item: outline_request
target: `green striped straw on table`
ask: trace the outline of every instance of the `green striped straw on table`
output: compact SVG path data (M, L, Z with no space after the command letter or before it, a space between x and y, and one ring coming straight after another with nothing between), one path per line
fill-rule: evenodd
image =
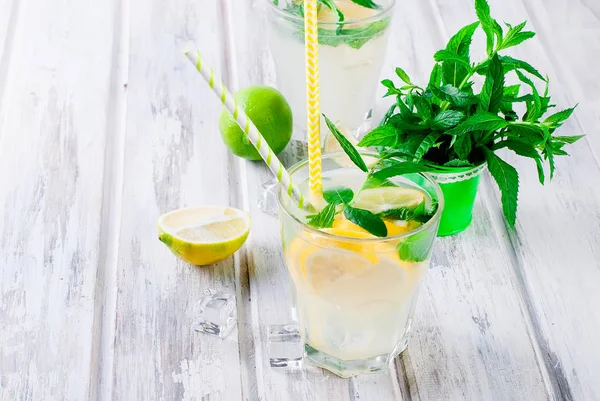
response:
M311 206L304 199L302 193L294 184L291 177L280 161L276 156L264 138L251 120L238 105L235 99L225 86L223 82L216 76L214 70L205 63L202 59L199 51L188 51L184 53L190 61L194 64L198 72L202 75L216 95L220 98L221 102L233 116L237 123L257 150L262 158L281 184L286 190L288 195L297 201L299 207L305 209Z

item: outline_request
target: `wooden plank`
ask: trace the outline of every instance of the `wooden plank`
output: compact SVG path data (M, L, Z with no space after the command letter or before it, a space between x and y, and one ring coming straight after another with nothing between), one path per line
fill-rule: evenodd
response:
M112 377L114 389L111 400L242 400L241 393L237 335L236 330L223 340L196 332L192 329L194 306L206 288L236 292L235 262L232 258L207 268L194 267L177 259L157 240L156 221L160 214L180 207L206 204L227 205L231 203L230 173L227 152L218 133L217 123L221 105L181 51L187 41L195 41L202 46L203 57L218 70L223 70L222 18L217 3L180 0L167 2L133 0L129 6L130 46L122 205L117 282L115 353Z
M553 376L552 383L557 398L572 400L600 399L600 385L597 380L597 372L600 365L600 351L595 343L600 330L600 317L588 306L600 304L600 297L592 284L600 281L600 241L597 236L590 234L600 231L600 170L598 166L598 142L594 135L600 127L597 111L600 101L589 78L596 70L591 66L600 60L597 53L600 30L598 15L586 3L558 1L544 3L531 0L526 2L515 1L495 2L501 17L518 14L529 20L538 36L515 51L517 57L530 60L550 76L553 99L561 109L580 101L583 107L577 109L574 119L561 128L560 135L588 134L588 140L579 142L568 149L571 158L558 158L556 178L542 189L538 186L536 174L529 161L510 157L524 172L521 176L520 210L517 231L509 234L521 267L519 271L525 292L531 295L530 309L537 327L536 334L542 347L545 365Z
M472 226L466 232L455 237L440 239L434 254L432 266L416 310L413 335L407 351L402 356L400 363L406 370L406 383L412 398L425 400L476 399L546 400L552 398L545 385L548 380L545 370L539 368L540 351L535 341L527 311L527 300L520 294L518 277L514 272L515 262L510 253L511 247L504 233L499 230L497 216L498 202L487 194L488 181L484 180L475 208ZM389 59L393 66L401 66L418 82L426 82L433 63L432 54L444 46L449 34L455 27L472 18L465 7L453 13L447 10L457 6L440 2L441 11L434 2L409 1L398 8L394 27L396 42ZM455 21L450 30L445 29L450 21Z
M101 273L101 244L105 138L109 129L111 86L111 66L115 7L113 2L49 1L0 2L3 11L0 17L0 162L0 204L3 211L0 218L0 398L4 400L84 400L90 396L90 380L95 373L91 368L97 275Z
M275 370L269 367L266 333L269 325L291 322L289 284L288 275L282 260L278 220L260 211L256 205L261 193L260 185L271 179L272 175L262 163L241 162L242 181L246 181L243 190L244 201L253 216L253 232L248 245L248 271L251 298L247 308L248 323L247 340L240 339L240 344L252 344L255 348L242 350L242 366L245 371L244 393L251 399L274 400L401 400L396 373L357 377L349 380L341 379L331 373L312 367L307 367L300 373L286 373ZM274 86L274 70L267 47L267 28L263 1L246 2L228 1L229 24L232 29L232 58L236 62L229 67L232 87L240 88L253 84L262 84ZM306 154L300 149L288 146L281 159L290 166Z
M9 50L14 42L14 31L18 17L18 3L11 0L0 0L0 10L4 10L0 14L0 76L6 78L6 69L9 63L9 55L13 53ZM5 87L3 81L0 81L0 89ZM2 91L0 90L0 100Z

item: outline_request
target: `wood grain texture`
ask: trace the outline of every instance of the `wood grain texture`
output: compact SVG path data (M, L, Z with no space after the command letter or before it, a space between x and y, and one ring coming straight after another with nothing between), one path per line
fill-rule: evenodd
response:
M220 11L217 2L178 1L172 2L135 0L130 2L129 65L127 89L123 191L117 279L116 328L112 377L114 389L111 400L242 400L236 331L223 340L195 332L192 327L195 319L194 308L204 290L208 288L236 292L233 258L209 267L194 267L180 261L158 241L156 223L160 214L185 206L230 204L229 157L219 135L217 125L220 103L183 54L184 44L195 41L201 48L205 59L219 71L224 69Z
M0 19L0 97L0 230L0 398L4 400L81 400L89 398L88 386L92 373L92 357L96 278L99 260L102 217L104 150L109 114L114 2L54 1L3 1Z

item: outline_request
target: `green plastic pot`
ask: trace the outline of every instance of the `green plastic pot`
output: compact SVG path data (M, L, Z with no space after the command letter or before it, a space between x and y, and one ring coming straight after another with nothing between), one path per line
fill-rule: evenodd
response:
M445 207L441 217L438 233L439 237L455 235L465 230L470 224L472 220L472 212L480 180L481 174L485 169L486 163L472 168L456 168L453 172L447 173L436 173L431 175L439 184L443 192L445 203Z

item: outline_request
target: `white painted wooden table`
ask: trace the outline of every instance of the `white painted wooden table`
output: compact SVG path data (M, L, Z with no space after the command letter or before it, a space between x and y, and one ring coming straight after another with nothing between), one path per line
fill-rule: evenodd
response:
M527 18L538 36L515 52L549 74L559 107L581 102L574 119L564 126L563 135L589 134L571 149L572 158L560 158L556 179L544 188L538 186L534 165L527 160L515 160L521 171L520 207L516 232L506 229L494 184L486 175L477 201L473 224L464 234L438 241L430 273L417 307L414 333L407 351L396 360L391 373L343 380L316 368L289 375L268 368L265 337L267 325L289 322L288 280L282 263L277 220L257 210L258 186L271 176L263 165L235 160L221 143L216 121L220 106L180 51L184 42L195 41L233 89L252 84L274 84L273 66L267 50L262 0L0 0L0 341L0 400L405 400L600 400L600 122L600 3L596 0L492 0L494 16L514 23ZM251 236L237 256L210 268L196 268L180 262L156 239L156 218L164 212L186 205L227 204L249 210L254 215ZM384 74L389 77L397 64L422 81L427 77L433 52L442 47L451 33L474 19L471 0L400 0ZM224 342L195 332L190 328L192 306L207 286L236 292L239 324Z

